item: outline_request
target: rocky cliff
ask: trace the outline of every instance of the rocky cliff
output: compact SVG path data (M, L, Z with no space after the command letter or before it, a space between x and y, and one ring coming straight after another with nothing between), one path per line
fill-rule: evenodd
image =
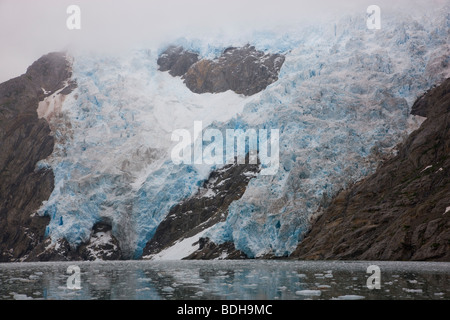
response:
M43 241L45 228L49 221L49 217L40 217L33 214L49 196L53 189L54 176L51 170L36 168L36 163L53 153L54 139L48 124L46 120L38 118L37 110L40 101L67 86L67 93L74 84L67 84L71 76L70 67L63 53L51 53L44 56L31 65L23 75L0 84L0 201L0 261L13 261L26 258L36 245Z
M400 145L398 154L380 166L376 173L337 195L331 204L312 226L310 231L292 254L291 258L304 259L404 260L421 260L450 261L450 78L431 90L418 99L412 107L412 114L427 117L419 129L412 133L404 143Z

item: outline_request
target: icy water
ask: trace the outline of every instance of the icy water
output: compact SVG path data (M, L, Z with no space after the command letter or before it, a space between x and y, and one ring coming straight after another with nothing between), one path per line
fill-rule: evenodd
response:
M287 300L310 299L425 299L448 300L450 296L449 288L450 270L450 263L406 262L341 262L265 261L254 260L250 261L179 261L163 262L143 261L22 263L0 264L0 300L21 299L121 299L132 300L136 299L223 300ZM380 289L368 289L367 280L372 274L367 272L367 268L372 265L377 265L380 269ZM77 265L80 269L80 289L70 289L75 282L68 281L70 274L66 271L70 265Z

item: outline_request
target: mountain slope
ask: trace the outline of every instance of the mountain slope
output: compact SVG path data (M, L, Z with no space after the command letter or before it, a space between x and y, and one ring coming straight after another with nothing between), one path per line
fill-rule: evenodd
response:
M311 230L290 257L301 259L409 260L450 261L450 78L443 83L428 92L416 101L412 108L412 114L418 114L428 117L419 129L413 132L402 146L400 145L398 155L387 161L371 176L358 183L354 187L340 193L312 226Z
M140 259L142 254L177 253L177 257L223 258L228 252L237 257L285 257L292 253L309 228L312 217L326 208L337 193L373 173L381 162L396 153L395 146L421 125L424 118L410 115L411 107L417 96L449 75L449 34L450 17L447 10L437 10L428 16L426 12L412 17L407 13L383 16L384 25L381 30L368 30L362 15L344 17L334 22L302 24L291 29L264 30L226 38L219 36L207 39L178 39L173 41L174 60L164 44L112 54L90 54L78 52L73 58L71 79L77 82L77 88L60 89L48 95L50 88L46 82L41 90L43 95L30 111L47 120L53 136L53 151L49 148L30 163L29 168L53 172L53 186L43 188L34 210L46 222L45 239L29 255L22 249L4 259L55 260L86 259ZM274 151L272 175L245 176L244 171L222 189L208 178L227 168L225 164L175 163L170 156L174 146L173 133L179 129L189 133L194 146L202 136L194 124L200 122L207 129L218 129L224 137L227 129L278 132L270 148ZM21 192L13 189L15 183L22 183L23 177L13 177L4 190L12 190L19 201L6 210L7 214L20 206ZM199 93L192 92L184 81L188 72L193 83L199 83ZM203 251L191 253L192 244L198 242ZM23 164L28 155L21 152L16 163ZM14 248L14 237L8 236L11 241L7 251ZM39 139L39 144L47 138L47 131ZM10 145L7 157L16 151ZM189 248L184 257L179 248ZM238 79L251 79L250 83L242 83ZM202 140L200 146L211 146ZM219 209L208 210L204 205Z
M0 261L14 261L26 257L43 239L46 225L50 222L49 217L32 216L50 195L54 186L54 176L52 171L45 168L36 168L38 161L46 158L53 152L54 140L47 121L38 117L37 109L40 101L65 87L72 74L64 53L51 53L42 57L30 66L25 74L21 76L0 84L0 193ZM66 93L71 92L68 86Z

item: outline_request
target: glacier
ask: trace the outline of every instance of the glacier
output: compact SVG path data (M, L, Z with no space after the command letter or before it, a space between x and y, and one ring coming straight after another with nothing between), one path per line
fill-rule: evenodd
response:
M208 39L181 37L170 42L208 58L218 56L226 47L253 44L258 50L284 54L286 59L277 81L258 94L247 97L229 91L218 94L195 94L185 87L181 79L157 70L156 59L169 43L162 43L156 48L140 48L116 55L73 54L73 77L79 86L62 103L61 116L48 119L56 141L53 154L39 165L53 168L55 176L55 188L48 201L43 204L38 213L52 217L45 233L54 241L64 238L74 247L89 240L93 224L102 221L111 223L113 235L119 240L125 258L140 258L144 247L172 206L194 194L216 166L200 165L174 165L170 159L171 133L178 129L192 130L194 121L203 121L204 128L231 129L279 129L280 166L278 172L271 176L258 176L251 180L242 198L231 204L226 220L207 230L204 235L217 243L231 241L250 258L270 254L284 257L294 250L314 218L336 193L373 172L383 158L395 153L395 146L420 125L423 118L410 115L410 107L417 96L449 75L450 48L449 44L450 14L441 9L431 14L408 14L384 15L382 30L368 30L362 17L349 16L323 24L301 24L290 29L259 30L250 34Z

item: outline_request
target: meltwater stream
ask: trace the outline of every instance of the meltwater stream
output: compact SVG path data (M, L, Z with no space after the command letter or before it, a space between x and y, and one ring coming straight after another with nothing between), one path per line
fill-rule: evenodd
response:
M218 300L285 300L318 299L427 299L448 300L450 296L449 288L450 270L450 263L424 262L350 262L272 261L251 260L247 261L174 261L164 262L142 261L21 263L0 264L0 300L25 299L88 300L92 299L109 300L117 299L126 300L144 299L153 300ZM366 272L370 265L377 265L380 269L380 288L370 290L367 286L367 281L371 274ZM72 265L77 265L80 269L80 289L69 289L67 268Z

